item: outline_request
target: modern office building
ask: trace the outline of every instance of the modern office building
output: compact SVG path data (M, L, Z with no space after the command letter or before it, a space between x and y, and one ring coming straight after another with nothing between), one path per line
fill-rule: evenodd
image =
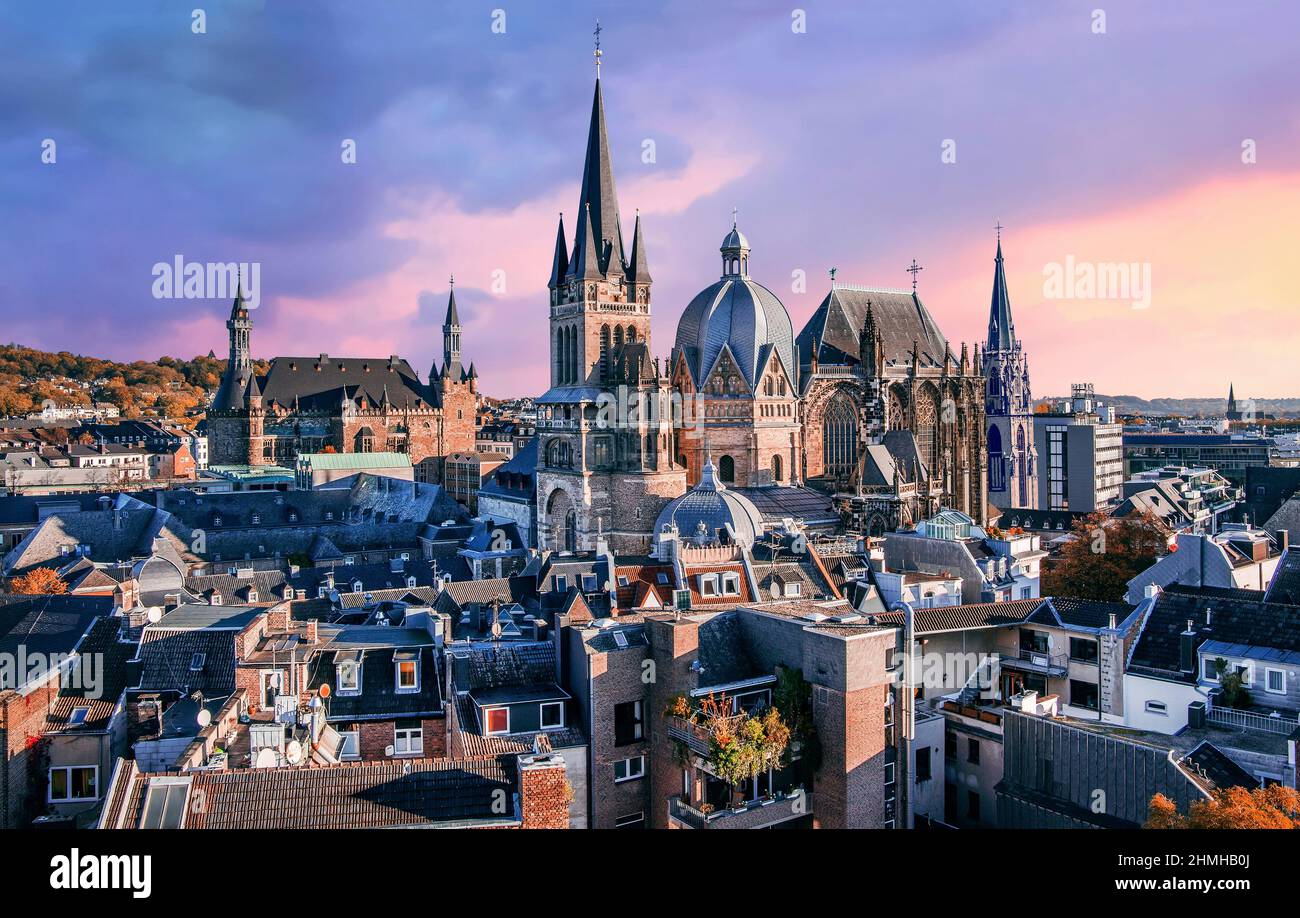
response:
M1099 405L1095 398L1092 383L1074 384L1071 399L1056 404L1051 411L1035 415L1034 435L1036 451L1041 464L1038 478L1039 498L1038 507L1042 509L1090 512L1110 506L1120 498L1124 474L1122 424L1116 423L1113 407Z

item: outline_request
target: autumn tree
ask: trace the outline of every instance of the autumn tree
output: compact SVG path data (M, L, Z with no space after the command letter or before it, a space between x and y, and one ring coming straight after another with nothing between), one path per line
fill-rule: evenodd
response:
M1300 829L1300 791L1277 784L1262 788L1233 787L1214 791L1210 799L1193 801L1186 816L1178 812L1174 803L1160 793L1151 799L1146 829Z
M54 569L41 567L33 570L26 574L14 578L10 588L12 593L24 595L37 595L66 594L67 586Z
M1123 601L1128 581L1152 565L1168 550L1168 535L1161 523L1151 514L1112 519L1103 511L1097 511L1075 522L1072 533L1074 538L1065 544L1056 563L1043 569L1041 591L1044 596L1065 596L1104 601Z

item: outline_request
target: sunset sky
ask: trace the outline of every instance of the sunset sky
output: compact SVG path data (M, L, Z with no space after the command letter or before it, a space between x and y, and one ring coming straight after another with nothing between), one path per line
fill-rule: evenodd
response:
M1071 382L1092 381L1100 392L1148 397L1226 395L1265 398L1300 395L1300 256L1300 7L1278 2L884 2L802 2L807 32L792 30L792 5L761 2L333 2L77 2L9 3L0 15L0 340L127 360L226 352L226 302L154 299L152 266L159 261L260 261L262 302L254 317L253 354L403 355L423 374L440 348L448 275L455 274L465 350L489 395L538 395L547 387L547 283L558 212L572 234L593 85L592 28L602 20L603 87L626 240L639 207L653 276L654 351L666 356L683 306L720 274L718 248L735 208L753 248L750 273L784 301L798 330L827 292L831 265L842 283L905 288L912 258L923 266L918 290L955 348L985 336L997 221L1001 223L1016 328L1028 351L1035 395L1063 394ZM1043 270L1072 261L1150 266L1150 305L1135 310L1130 298L1048 299ZM206 11L206 34L191 32L191 9ZM343 140L356 140L357 163L341 161ZM43 141L56 141L57 162L42 163ZM493 32L493 8L505 10L505 33ZM1105 9L1105 34L1094 34L1094 8ZM807 273L807 291L791 289L795 271ZM955 141L955 163L940 159L947 140Z

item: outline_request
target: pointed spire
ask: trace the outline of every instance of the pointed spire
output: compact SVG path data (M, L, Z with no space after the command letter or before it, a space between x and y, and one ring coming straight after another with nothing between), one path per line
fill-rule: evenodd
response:
M579 226L578 235L576 239L570 276L585 279L599 279L604 273L600 267L599 254L596 243L596 237L590 207L584 207L584 217Z
M460 325L454 289L454 276L449 278L450 291L447 310L444 323L444 327Z
M638 210L635 218L634 233L631 254L627 272L627 280L632 283L650 283L652 279L649 273L640 219Z
M569 260L562 213L560 213L553 263L551 275L548 285L550 289L554 290L558 288L563 281L568 268Z
M1000 226L995 261L995 274L992 293L988 331L987 349L991 351L996 350L1011 350L1014 346L1015 334L1006 282L1003 257L1000 242Z
M387 384L385 383L382 388L381 403L381 407L386 413L391 407L391 402L388 391Z
M579 205L579 220L585 221L584 211L590 210L590 222L595 231L593 244L599 258L599 264L594 267L598 274L606 274L611 264L621 265L625 263L616 191L607 136L601 84L598 77L595 87ZM573 254L574 262L584 254L586 240L576 239ZM579 232L583 232L584 227L580 221ZM571 268L571 275L577 267L575 263ZM592 265L585 269L591 271Z

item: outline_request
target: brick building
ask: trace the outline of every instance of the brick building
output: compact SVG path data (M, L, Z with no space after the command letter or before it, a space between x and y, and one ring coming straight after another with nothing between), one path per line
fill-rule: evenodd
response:
M266 375L256 373L251 354L252 317L239 291L228 320L230 357L219 389L208 413L209 461L211 465L293 465L297 455L331 450L342 453L395 452L408 454L414 466L428 458L474 449L478 374L472 364L466 372L461 363L461 328L454 292L450 294L443 331L444 362L440 371L435 362L425 383L405 360L397 357L273 357Z

